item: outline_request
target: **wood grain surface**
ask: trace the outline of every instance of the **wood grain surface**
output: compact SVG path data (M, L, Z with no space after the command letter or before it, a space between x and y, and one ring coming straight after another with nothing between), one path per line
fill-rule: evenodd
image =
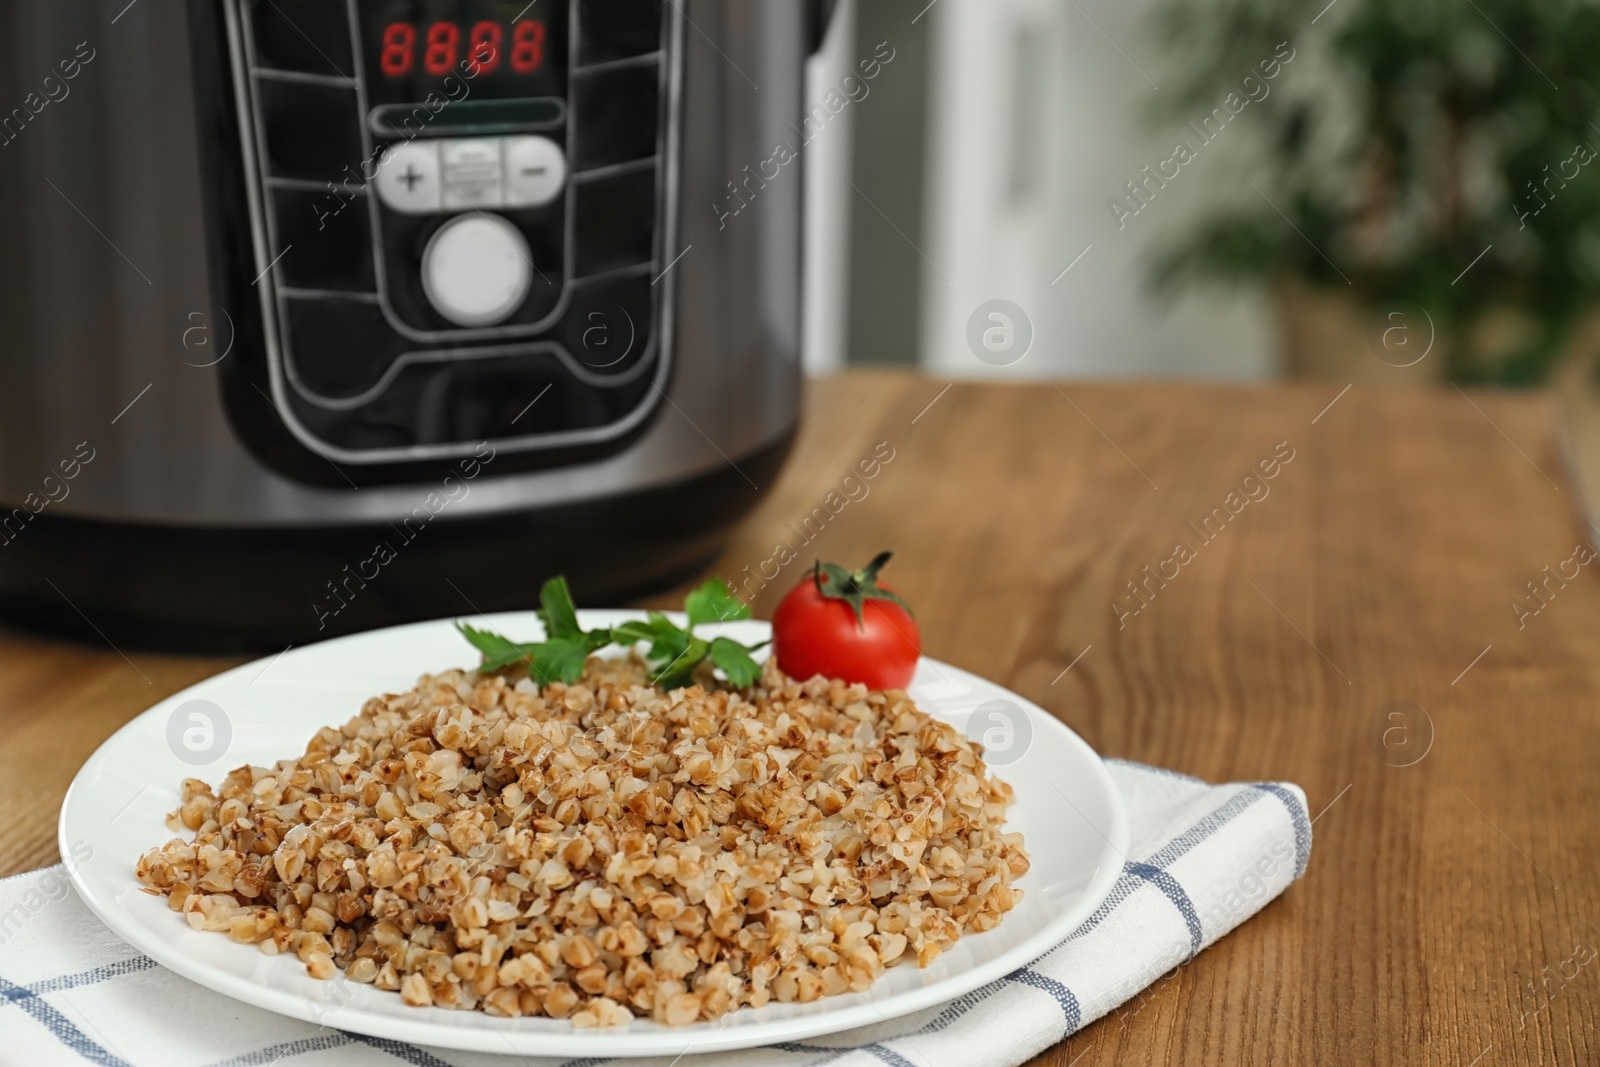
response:
M1600 602L1592 567L1568 562L1587 537L1566 484L1554 408L1541 396L1352 390L1311 387L1229 388L1171 385L952 385L908 374L855 372L814 384L793 460L714 569L757 590L756 613L763 617L816 556L854 564L887 547L898 551L885 576L916 606L928 653L1006 684L1058 715L1103 753L1167 766L1212 780L1289 779L1305 787L1316 821L1308 874L1249 922L1131 1003L1040 1056L1035 1064L1431 1064L1461 1066L1600 1063L1600 773ZM55 861L54 817L73 772L105 736L153 702L231 662L119 652L3 632L0 646L0 875ZM760 585L781 542L799 557ZM1243 481L1276 451L1280 459L1271 480ZM1220 507L1209 542L1192 526ZM1388 718L1393 700L1410 703L1405 720ZM857 465L879 455L870 481ZM1193 558L1167 564L1184 542Z

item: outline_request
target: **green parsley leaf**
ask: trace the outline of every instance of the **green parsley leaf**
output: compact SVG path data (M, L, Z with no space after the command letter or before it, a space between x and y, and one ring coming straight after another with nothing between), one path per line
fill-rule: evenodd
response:
M578 622L575 604L564 576L558 575L549 579L543 584L540 594L540 606L537 613L544 625L547 639L563 639L577 637L583 633Z
M694 670L706 657L709 646L707 642L697 637L691 637L682 653L678 656L660 667L653 681L663 689L668 691L686 686L691 683Z
M719 622L747 619L751 616L750 606L735 596L722 579L711 579L689 593L685 600L685 610L691 628L704 623Z
M710 642L709 653L712 662L723 671L730 684L738 688L745 688L754 684L761 674L761 666L753 658L745 646L727 637L716 637Z
M572 684L581 678L587 658L592 650L586 636L550 639L534 646L534 660L530 668L530 674L542 687L554 681Z
M482 672L497 670L521 661L531 662L536 646L532 644L518 644L493 631L480 630L458 621L455 628L484 656L478 670Z
M650 641L650 646L646 654L646 659L654 662L674 660L684 653L690 642L689 632L677 626L662 613L651 611L646 620L633 620L612 628L611 635L613 642L625 645L632 645L640 641Z
M457 628L483 655L482 671L495 670L521 662L528 665L529 675L542 686L559 681L570 685L581 678L589 655L611 644L627 646L648 642L645 658L653 670L652 682L668 690L691 684L697 667L709 656L733 686L745 688L759 679L760 667L750 655L768 642L747 646L724 636L709 640L693 635L695 625L750 618L750 607L733 595L724 581L712 579L691 592L684 602L689 625L681 628L663 613L651 611L644 620L631 620L614 627L584 631L579 623L576 608L564 576L553 577L542 585L538 613L545 630L545 641L524 644L457 622Z

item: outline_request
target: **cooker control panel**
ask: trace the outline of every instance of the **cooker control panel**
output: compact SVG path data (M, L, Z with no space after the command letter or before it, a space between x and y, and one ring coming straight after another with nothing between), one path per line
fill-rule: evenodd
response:
M381 464L465 454L485 439L516 452L601 447L624 438L653 408L668 373L674 249L679 15L660 0L228 0L227 16L239 105L274 408L301 438L340 462Z
M525 135L507 138L438 140L404 143L392 147L378 166L374 185L383 204L399 214L430 214L467 209L537 208L560 198L567 182L565 152L560 143L542 135Z

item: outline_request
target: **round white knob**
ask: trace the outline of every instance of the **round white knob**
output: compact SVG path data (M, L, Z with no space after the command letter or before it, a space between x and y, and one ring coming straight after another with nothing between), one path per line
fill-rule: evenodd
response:
M463 327L491 326L505 320L521 306L530 286L534 266L527 242L516 226L501 216L477 212L458 216L444 223L430 239L423 254L421 270L424 291L434 308L449 321Z

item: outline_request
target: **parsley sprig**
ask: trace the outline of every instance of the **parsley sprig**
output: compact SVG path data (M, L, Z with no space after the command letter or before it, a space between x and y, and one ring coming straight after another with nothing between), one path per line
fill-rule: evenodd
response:
M734 687L746 688L760 677L760 666L751 655L768 642L746 645L725 636L705 638L694 633L696 626L750 618L750 607L733 595L724 581L714 578L688 593L684 607L688 625L681 628L663 613L651 611L646 618L586 631L581 627L566 578L557 576L543 583L537 614L544 626L545 640L520 644L502 635L457 621L457 630L482 654L481 673L526 663L530 677L543 686L555 681L571 684L580 678L589 655L612 644L630 647L647 642L644 656L651 669L651 682L668 690L688 685L696 668L708 657Z

